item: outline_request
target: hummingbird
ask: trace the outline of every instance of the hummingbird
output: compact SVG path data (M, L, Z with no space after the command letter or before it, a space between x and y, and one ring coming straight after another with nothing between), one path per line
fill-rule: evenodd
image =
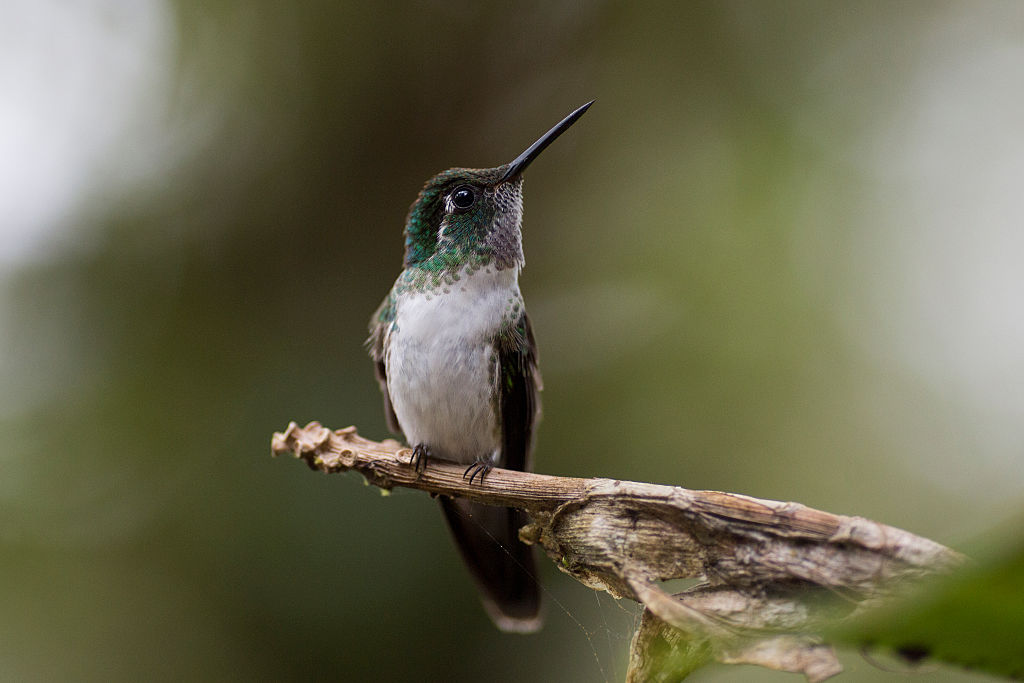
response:
M388 426L413 446L412 465L421 472L431 457L468 465L464 476L481 481L493 467L530 471L535 432L540 414L539 392L542 387L533 332L517 280L525 262L522 246L523 173L533 160L587 111L593 100L570 113L511 162L494 168L451 168L429 179L408 212L404 230L404 267L389 293L372 317L367 345L383 395ZM521 511L440 497L441 509L462 557L479 589L484 608L500 630L531 633L541 627L540 598L532 548L519 541L518 530L528 521Z

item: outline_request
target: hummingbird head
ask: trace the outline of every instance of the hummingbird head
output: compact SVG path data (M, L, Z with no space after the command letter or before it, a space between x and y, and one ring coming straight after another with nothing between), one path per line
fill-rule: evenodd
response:
M438 174L428 181L409 211L405 228L405 267L424 267L436 272L458 269L468 262L493 263L498 269L521 266L523 262L521 240L523 171L551 142L578 120L592 103L590 102L575 110L510 163L487 169L453 168Z

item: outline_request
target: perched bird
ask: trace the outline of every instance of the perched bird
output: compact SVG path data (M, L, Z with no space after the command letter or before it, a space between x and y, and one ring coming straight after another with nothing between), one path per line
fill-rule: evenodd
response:
M413 450L413 465L422 470L431 456L468 465L465 477L482 479L493 466L528 471L540 408L538 393L541 388L535 342L517 279L525 261L522 248L522 174L529 164L588 109L592 102L575 110L507 165L484 169L453 168L430 178L412 206L406 219L404 269L370 321L369 349L384 398L388 427L403 434ZM441 508L462 556L479 587L486 610L500 630L529 633L540 628L540 596L532 550L518 539L518 529L527 521L519 511L441 497Z

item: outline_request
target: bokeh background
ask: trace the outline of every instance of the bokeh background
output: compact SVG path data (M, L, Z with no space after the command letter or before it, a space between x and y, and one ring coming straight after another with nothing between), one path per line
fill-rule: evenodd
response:
M1017 2L532 2L503 5L462 0L400 3L149 0L5 0L0 25L0 676L5 680L372 680L621 681L636 609L585 589L544 562L548 625L538 636L501 636L484 616L432 500L408 490L384 498L354 475L327 477L268 455L269 435L296 419L387 437L376 384L362 346L366 320L400 271L404 215L425 179L448 166L504 164L574 107L594 97L598 102L527 173L523 289L538 338L546 389L536 464L545 473L625 478L735 491L874 518L966 549L1024 508L1024 11ZM710 667L694 681L797 680L757 669ZM902 680L847 652L848 681ZM973 681L983 677L938 669L920 680Z

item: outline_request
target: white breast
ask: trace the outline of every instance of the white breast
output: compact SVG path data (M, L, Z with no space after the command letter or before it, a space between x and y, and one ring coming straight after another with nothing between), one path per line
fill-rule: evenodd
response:
M521 302L517 268L498 271L483 269L463 276L444 291L424 292L408 291L398 295L396 317L385 339L385 356L388 390L397 417L410 445L424 443L439 457L467 463L483 457L500 458L500 428L493 399L497 386L497 359L492 343L510 307Z

